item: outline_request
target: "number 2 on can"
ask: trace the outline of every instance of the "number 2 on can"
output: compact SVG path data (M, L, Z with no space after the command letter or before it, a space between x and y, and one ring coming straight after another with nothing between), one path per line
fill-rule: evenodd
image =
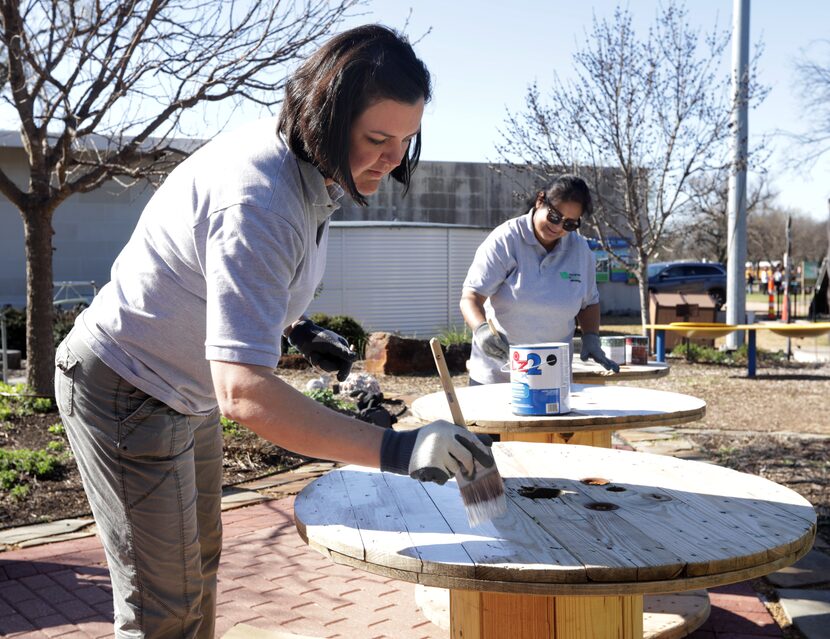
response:
M527 354L527 359L523 361L518 359L518 352L514 353L514 357L519 365L517 370L528 375L541 375L541 370L539 366L541 362L541 357L537 354L532 352Z

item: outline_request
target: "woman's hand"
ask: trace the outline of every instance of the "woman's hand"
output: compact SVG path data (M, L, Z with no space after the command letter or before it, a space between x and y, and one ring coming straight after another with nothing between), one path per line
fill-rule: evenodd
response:
M507 338L503 333L497 331L493 332L487 322L483 322L474 330L474 338L476 342L485 354L495 359L502 361L506 361L508 357L509 345Z
M606 356L601 347L600 336L596 333L583 333L582 338L582 344L580 357L582 361L586 361L590 358L603 366L607 370L611 370L616 373L619 373L620 368L618 364Z
M470 480L475 476L477 466L488 468L494 465L495 461L490 448L492 442L487 435L480 437L463 428L443 420L438 420L416 430L406 431L386 430L381 447L380 466L383 471L409 475L415 479L443 484L460 472Z
M297 348L310 363L327 372L337 372L337 379L342 382L346 379L357 356L355 351L351 350L346 339L333 331L320 327L309 320L303 319L294 325L287 337L290 344Z

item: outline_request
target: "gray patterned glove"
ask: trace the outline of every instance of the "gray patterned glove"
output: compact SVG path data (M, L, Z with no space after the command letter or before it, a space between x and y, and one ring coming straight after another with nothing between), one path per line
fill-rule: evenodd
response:
M327 372L337 372L337 379L342 382L346 379L357 356L355 352L350 349L346 339L334 332L319 326L308 320L302 320L295 325L288 336L289 343L298 349L311 364Z
M476 465L488 468L496 464L491 451L492 440L486 436L478 436L463 428L443 420L438 420L418 429L409 431L396 431L389 429L384 434L381 447L380 466L382 471L408 475L423 482L430 481L441 485L460 472L470 480L476 475Z
M483 322L474 330L474 339L484 353L490 357L502 361L506 361L508 357L509 344L507 338L503 333L493 334L487 322Z
M582 344L580 356L582 361L587 361L589 357L601 365L607 370L611 370L616 373L619 373L620 368L618 364L606 356L601 347L600 336L596 333L583 333L582 338Z

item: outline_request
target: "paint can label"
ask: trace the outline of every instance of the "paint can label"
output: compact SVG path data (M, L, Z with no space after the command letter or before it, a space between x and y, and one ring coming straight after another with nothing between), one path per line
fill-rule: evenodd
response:
M569 402L571 373L570 366L570 353L568 344L559 342L534 345L518 345L510 347L510 362L512 413L518 415L556 415L570 412Z
M646 365L648 362L648 356L649 344L648 337L636 335L625 336L625 363L637 365Z

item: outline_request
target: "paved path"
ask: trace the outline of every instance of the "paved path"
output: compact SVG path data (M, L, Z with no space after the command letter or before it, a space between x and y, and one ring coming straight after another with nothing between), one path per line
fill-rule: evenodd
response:
M219 575L217 638L237 625L290 632L307 636L352 639L444 639L447 634L427 620L415 606L414 585L333 564L323 556L307 548L295 531L292 512L293 496L311 478L326 470L331 465L317 464L227 491L223 516L225 540ZM7 543L5 552L0 553L0 636L36 638L92 638L112 636L112 611L111 590L101 545L87 521L50 531L58 537L39 536L50 532L34 526L0 533L0 544ZM784 636L760 597L747 582L710 590L712 612L707 622L689 637L693 639L757 639ZM669 428L625 432L630 439L617 441L617 446L693 456L696 450ZM787 589L799 589L799 585L787 581Z

